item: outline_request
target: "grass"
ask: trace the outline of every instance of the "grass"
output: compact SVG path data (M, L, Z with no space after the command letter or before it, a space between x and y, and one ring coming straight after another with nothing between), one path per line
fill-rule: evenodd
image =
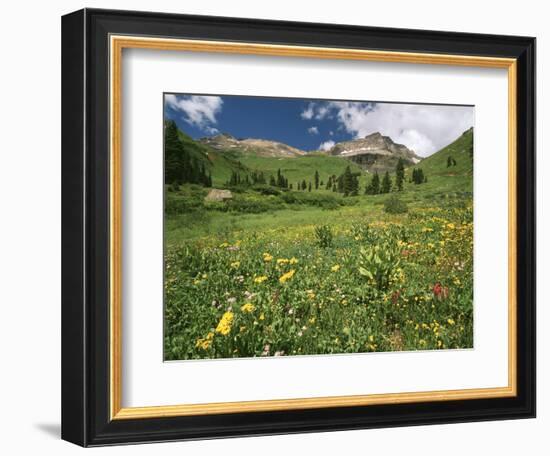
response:
M292 158L284 158L262 157L248 155L241 158L243 164L252 170L261 170L268 176L271 174L275 176L279 168L283 174L294 187L296 190L296 184L304 180L308 183L314 184L314 174L316 169L319 172L320 180L326 184L328 177L332 175L340 175L345 169L348 164L353 172L365 174L357 165L352 162L337 157L318 154L314 154Z
M165 256L165 357L170 360L181 359L214 358L468 348L473 347L473 246L472 169L468 153L471 132L420 164L428 177L428 183L417 185L408 182L409 168L403 191L389 194L346 197L328 190L263 192L261 188L237 189L230 203L204 203L205 188L184 184L179 191L166 193ZM243 157L243 166L275 173L278 168L292 181L319 171L324 181L335 165L342 171L350 162L335 157L318 156L286 159ZM447 155L454 157L458 164L447 169ZM394 205L408 210L388 211Z

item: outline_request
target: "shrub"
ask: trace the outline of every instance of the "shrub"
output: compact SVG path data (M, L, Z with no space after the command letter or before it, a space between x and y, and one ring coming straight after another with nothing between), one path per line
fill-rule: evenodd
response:
M182 185L177 192L173 191L169 191L165 196L165 215L176 215L195 211L204 207L204 196L206 195L206 191L202 187L198 187L186 185Z
M230 211L245 213L260 213L280 209L283 207L282 201L276 198L268 199L261 199L235 198L235 199L227 201L227 206Z
M176 181L168 186L168 191L173 192L178 192L180 190L180 186Z
M266 185L255 185L252 189L257 192L263 195L273 195L275 196L280 195L281 191L273 187Z
M408 208L406 203L395 196L392 196L386 200L384 204L384 212L391 214L400 214L408 212Z

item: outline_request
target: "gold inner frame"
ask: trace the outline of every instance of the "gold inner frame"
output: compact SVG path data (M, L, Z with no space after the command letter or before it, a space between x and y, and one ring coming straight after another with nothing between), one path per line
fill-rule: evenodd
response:
M110 262L110 419L132 419L265 411L288 410L367 405L510 397L517 396L517 346L516 329L517 307L516 273L517 263L516 177L517 77L517 61L511 58L398 52L264 44L124 36L111 35L110 41ZM122 217L122 148L121 141L122 51L129 48L142 49L279 56L306 58L373 61L497 68L507 69L508 75L508 290L508 385L504 387L362 395L303 398L141 407L122 407L121 399L122 395L122 257L121 253Z

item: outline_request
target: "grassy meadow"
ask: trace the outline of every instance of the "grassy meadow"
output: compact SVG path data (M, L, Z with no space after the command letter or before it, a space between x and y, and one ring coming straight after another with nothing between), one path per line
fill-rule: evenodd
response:
M406 169L403 190L369 196L363 192L373 176L343 158L318 155L289 158L259 157L208 151L214 188L230 188L234 198L224 202L204 200L210 188L194 184L166 186L165 215L165 360L395 351L473 348L473 198L471 144L471 131L420 164L428 181L419 185L410 181L412 169ZM330 175L340 175L347 166L359 175L359 196L346 196L320 185L318 189L296 191L296 183L303 180L312 181L315 170L324 184ZM295 189L281 189L268 185L228 186L227 181L235 167L242 170L260 170L268 176L281 171ZM457 164L447 166L450 156ZM217 175L216 160L221 164Z

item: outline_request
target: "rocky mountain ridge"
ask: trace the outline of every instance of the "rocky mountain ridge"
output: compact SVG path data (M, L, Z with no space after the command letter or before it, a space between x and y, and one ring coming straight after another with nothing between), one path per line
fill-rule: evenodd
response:
M382 172L394 170L399 158L403 159L405 166L415 166L422 158L404 145L395 143L389 136L385 136L377 132L364 137L338 143L323 153L351 160L367 171L374 172ZM227 133L223 133L214 136L201 138L200 142L216 150L229 151L263 157L292 158L303 156L309 153L280 142L255 138L238 139Z
M281 157L290 158L305 155L306 152L280 142L263 139L250 138L242 139L238 139L226 133L223 133L218 135L199 139L201 142L217 150L233 150L247 154L252 154L264 157Z

